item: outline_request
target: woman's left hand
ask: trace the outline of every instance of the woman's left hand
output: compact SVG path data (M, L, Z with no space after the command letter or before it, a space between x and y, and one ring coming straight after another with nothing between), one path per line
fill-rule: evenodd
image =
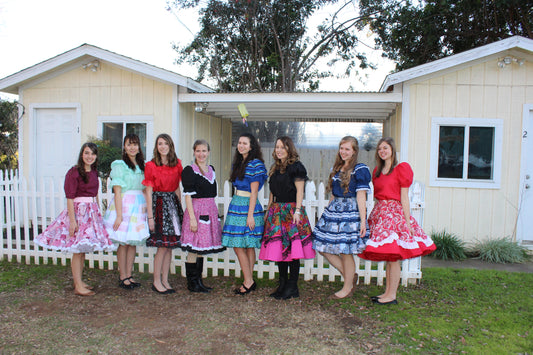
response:
M293 224L298 224L300 222L301 218L301 215L302 214L294 212L296 213L293 213L293 218L292 220Z
M362 238L366 236L366 224L361 223L360 228L360 238Z
M252 232L255 228L255 221L254 219L252 214L252 216L248 215L246 224Z

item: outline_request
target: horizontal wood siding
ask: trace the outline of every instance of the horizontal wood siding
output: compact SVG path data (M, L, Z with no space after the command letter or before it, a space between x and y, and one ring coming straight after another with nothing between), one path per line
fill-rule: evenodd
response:
M172 86L136 74L105 63L100 61L100 69L96 72L79 68L65 73L24 90L23 103L28 108L30 103L81 103L81 141L85 141L90 136L97 136L97 116L118 116L141 115L153 116L154 122L154 135L161 133L171 133L172 115ZM24 115L24 139L33 139L29 130L28 115ZM30 157L27 144L25 144L24 157ZM25 159L25 172L29 169L30 159Z
M415 172L415 179L425 182L426 188L426 206L424 224L426 232L446 230L456 234L467 242L489 238L509 236L514 237L517 214L519 179L523 105L533 103L533 63L530 61L521 66L514 64L501 69L496 65L496 59L491 59L456 71L429 78L424 81L410 84L409 151L409 160ZM431 122L432 117L445 117L503 119L503 148L501 189L489 189L431 187L429 181Z

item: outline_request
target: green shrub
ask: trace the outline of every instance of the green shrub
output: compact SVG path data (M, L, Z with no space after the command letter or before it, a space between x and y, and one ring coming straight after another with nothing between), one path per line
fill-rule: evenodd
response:
M111 167L111 163L115 160L121 159L122 153L122 148L112 147L109 141L100 139L93 137L89 137L89 141L95 143L98 148L98 160L99 162L97 167L100 178L103 178L105 182L110 175Z
M490 239L476 242L474 246L474 250L479 256L477 257L484 261L494 263L521 263L530 259L527 248L519 245L511 240L510 238L505 237L498 239Z
M431 237L437 248L431 255L437 259L458 261L466 258L465 251L464 242L458 237L452 233L447 232L444 230L441 232L432 232Z

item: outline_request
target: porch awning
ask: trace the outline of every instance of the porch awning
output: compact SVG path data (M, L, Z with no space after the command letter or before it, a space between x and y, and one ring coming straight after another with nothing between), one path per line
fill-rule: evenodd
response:
M301 121L343 121L380 122L390 117L402 101L402 93L363 92L347 93L323 92L325 93L180 93L177 100L181 103L188 103L203 108L202 112L214 116L234 120L242 120L237 106L242 103L246 105L250 120Z

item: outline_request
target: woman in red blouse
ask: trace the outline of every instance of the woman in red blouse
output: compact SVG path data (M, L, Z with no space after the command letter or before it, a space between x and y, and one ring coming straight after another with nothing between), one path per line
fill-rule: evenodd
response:
M382 295L372 297L373 302L380 305L397 304L396 293L399 285L401 268L399 261L429 254L437 248L410 214L408 190L413 181L413 172L409 164L397 162L395 145L392 138L383 138L378 142L376 154L376 167L373 172L374 196L377 202L368 219L371 231L370 239L363 253L358 256L364 259L378 261L387 261L386 272L386 289Z
M180 220L183 216L180 203L181 196L179 185L183 168L181 162L176 155L172 138L166 134L160 134L156 140L152 160L145 165L145 178L142 183L146 186L145 193L147 205L147 213L150 236L146 242L146 246L157 247L157 251L154 258L154 269L152 290L161 294L175 293L175 291L169 284L168 278L172 254L172 249L180 247L181 224Z

